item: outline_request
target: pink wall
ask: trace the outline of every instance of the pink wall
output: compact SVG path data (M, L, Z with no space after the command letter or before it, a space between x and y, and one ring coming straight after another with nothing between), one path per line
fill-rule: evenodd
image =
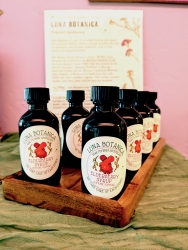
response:
M144 89L158 92L159 97L157 102L162 111L162 137L166 138L167 143L183 154L188 160L188 54L188 5L164 4L146 4L124 3L91 3L87 0L55 0L51 1L41 0L0 0L0 8L5 12L0 18L0 105L1 109L0 118L0 122L3 133L18 131L17 125L20 117L27 109L27 105L23 99L23 88L31 86L45 86L44 49L44 30L43 26L44 22L43 13L44 10L69 9L139 9L143 10L144 18Z

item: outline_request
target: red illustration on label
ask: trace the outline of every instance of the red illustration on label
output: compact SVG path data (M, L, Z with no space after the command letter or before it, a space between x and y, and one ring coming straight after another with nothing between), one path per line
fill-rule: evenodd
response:
M134 152L139 153L141 152L141 142L143 141L139 140L137 140L133 141L129 146L130 146L130 152L132 153L136 153Z
M101 155L100 158L102 161L103 162L99 163L100 171L101 171L105 174L111 174L113 171L112 164L110 164L114 161L114 157L112 156L106 157L105 155Z
M152 130L147 130L146 133L147 133L146 136L148 140L151 140L152 137L151 132L152 134Z
M115 171L119 166L118 162L120 158L120 157L115 156L115 159L112 155L107 157L104 155L102 155L99 157L101 161L99 164L97 161L98 156L94 158L93 159L94 164L92 168L96 170L94 171L97 171L97 166L99 166L99 171L104 173L105 174L110 174ZM112 163L114 163L115 167L114 171L113 172L113 168Z
M158 124L153 124L153 132L157 132L158 130Z
M51 142L44 142L40 143L36 142L32 145L30 145L29 149L28 147L29 152L29 156L33 158L34 157L33 154L34 152L35 156L36 157L41 158L45 158L49 155L52 150L51 146ZM33 149L32 150L32 146L35 146L33 147L37 149Z
M45 147L48 145L44 142L40 143L42 144L36 143L34 143L34 147L37 149L33 152L36 154L36 157L43 158L45 158L47 156L47 152L45 151Z
M136 146L135 147L135 151L136 153L140 153L141 151L141 140L136 140L135 142Z

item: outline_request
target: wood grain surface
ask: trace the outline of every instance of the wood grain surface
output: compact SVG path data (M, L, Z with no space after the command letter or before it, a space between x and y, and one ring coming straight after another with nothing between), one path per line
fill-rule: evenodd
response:
M70 169L62 168L62 175L60 185L56 187L39 184L22 180L21 171L18 172L6 177L2 180L3 192L5 198L20 203L32 205L37 207L54 211L59 213L77 216L89 219L98 223L115 227L123 227L129 223L140 200L147 186L156 165L160 158L165 146L165 139L161 138L145 162L129 184L118 201L102 198L87 194L81 192L81 172L77 169Z

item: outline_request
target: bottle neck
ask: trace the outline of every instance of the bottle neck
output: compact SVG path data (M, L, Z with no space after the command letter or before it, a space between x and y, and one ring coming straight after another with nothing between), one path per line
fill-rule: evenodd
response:
M69 102L69 107L83 107L83 103L81 102Z
M140 100L136 102L136 106L146 106L147 105L147 101L145 100Z
M47 110L47 103L31 103L33 104L29 103L29 108L28 106L29 110Z
M108 111L112 112L115 112L115 107L116 103L109 102L105 102L97 103L94 102L95 108L96 113L98 111L106 111L110 112Z
M134 108L135 104L133 101L131 101L121 102L123 101L119 102L119 108Z
M155 100L148 100L147 104L149 105L147 106L151 105L155 105Z

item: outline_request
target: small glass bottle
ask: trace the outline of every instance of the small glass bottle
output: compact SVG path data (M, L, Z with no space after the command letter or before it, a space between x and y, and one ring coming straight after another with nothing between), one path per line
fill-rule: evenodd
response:
M19 124L18 123L20 140L19 139L20 149L20 156L21 160L22 176L24 180L33 181L39 183L57 186L59 184L61 176L60 157L60 148L59 127L59 123L58 118L47 109L47 104L50 99L49 88L24 88L24 98L29 105L28 111L20 117Z
M148 91L138 91L137 94L137 99L135 107L136 110L142 115L143 119L143 127L142 146L142 162L143 164L151 152L153 148L152 134L153 128L153 113L151 109L147 106L148 95Z
M126 181L130 183L131 180L140 168L142 164L142 146L141 144L143 132L143 119L139 112L135 110L134 105L135 107L135 102L137 94L137 90L133 89L120 89L119 92L119 109L116 111L118 115L120 115L125 121L127 125L127 164Z
M91 93L93 102L96 103L95 109L88 118L84 121L82 128L82 158L81 162L82 176L82 191L93 195L116 200L119 198L124 191L125 187L126 169L126 159L127 129L125 121L115 112L115 105L118 99L119 92L119 88L114 86L92 86Z
M61 161L63 166L69 168L76 168L81 169L81 165L82 137L82 126L83 122L88 115L89 115L89 111L84 108L83 106L83 102L85 99L85 92L82 90L67 90L66 95L66 99L69 103L69 107L62 113L61 119L63 134L63 138L62 157Z
M153 111L154 120L153 129L153 144L154 148L155 146L159 140L160 138L161 119L161 111L159 107L155 104L155 100L157 99L157 92L149 92L149 96L147 104L149 108Z

